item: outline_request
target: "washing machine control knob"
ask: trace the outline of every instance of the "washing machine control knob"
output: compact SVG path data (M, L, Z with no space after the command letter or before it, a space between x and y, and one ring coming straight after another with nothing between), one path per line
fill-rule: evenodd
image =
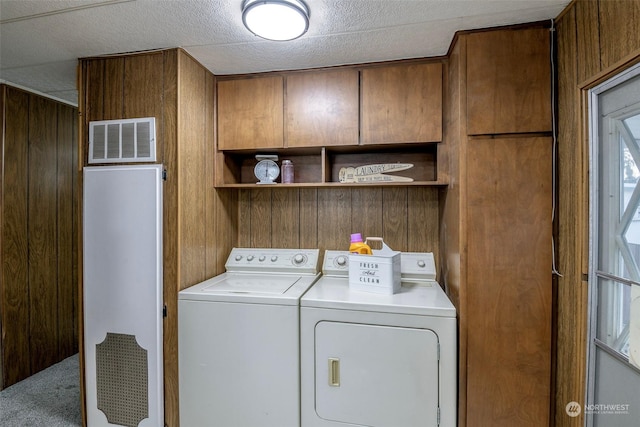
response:
M275 255L271 257L271 261L274 262L276 262L278 260L278 256Z
M255 258L254 257L253 255L249 255L248 257L247 255L247 260L250 261L251 261Z
M296 254L293 259L294 264L299 265L303 264L306 260L304 255L302 254Z
M263 255L259 257L259 261L261 262L265 261L266 257Z
M336 258L336 264L341 267L347 265L347 257L343 255L341 255Z
M242 255L236 255L235 257L235 261L240 261L242 259Z
M423 268L427 265L426 264L424 260L420 260L417 262L418 266L418 267Z

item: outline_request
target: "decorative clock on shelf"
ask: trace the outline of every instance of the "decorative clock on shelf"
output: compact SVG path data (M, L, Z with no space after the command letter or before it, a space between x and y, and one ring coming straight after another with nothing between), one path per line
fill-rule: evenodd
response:
M254 168L254 173L255 177L259 180L256 184L274 184L280 173L280 169L277 163L278 157L277 155L256 155L256 158L258 161Z

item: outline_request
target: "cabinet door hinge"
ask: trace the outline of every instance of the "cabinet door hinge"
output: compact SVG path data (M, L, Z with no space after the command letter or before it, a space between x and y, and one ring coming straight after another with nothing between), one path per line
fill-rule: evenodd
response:
M165 169L163 169L162 176L163 181L166 181L167 179L167 170Z
M163 305L163 309L162 312L163 318L166 318L167 316L167 306L165 305Z

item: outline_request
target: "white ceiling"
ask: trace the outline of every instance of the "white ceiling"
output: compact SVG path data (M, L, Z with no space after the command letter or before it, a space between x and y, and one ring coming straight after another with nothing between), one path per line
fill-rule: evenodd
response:
M310 10L311 20L308 32L300 38L290 42L272 42L256 37L243 27L241 16L241 0L0 0L0 80L77 105L76 68L78 58L162 48L182 47L214 74L237 74L266 71L308 68L409 58L445 55L456 31L538 21L555 18L571 0L305 0Z

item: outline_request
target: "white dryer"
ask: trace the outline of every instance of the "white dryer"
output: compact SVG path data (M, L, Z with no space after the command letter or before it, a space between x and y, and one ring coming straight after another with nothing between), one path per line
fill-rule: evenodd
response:
M384 295L350 290L348 284L348 252L326 251L323 266L323 275L301 299L301 405L302 427L358 426L377 427L455 427L457 407L457 369L456 310L435 279L435 265L431 253L401 253L402 286L398 294Z
M319 251L315 249L264 249L234 248L227 259L225 273L181 291L178 296L180 425L186 427L224 426L229 427L294 427L300 425L299 301L300 297L319 277Z

